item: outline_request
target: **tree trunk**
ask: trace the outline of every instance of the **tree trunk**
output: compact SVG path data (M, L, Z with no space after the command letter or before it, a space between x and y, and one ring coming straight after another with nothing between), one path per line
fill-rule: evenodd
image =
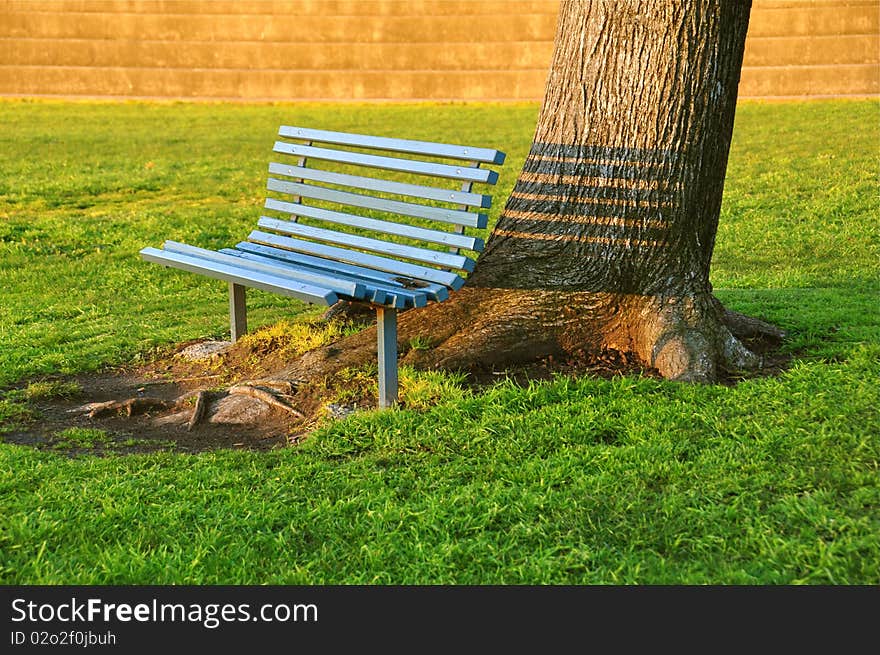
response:
M734 334L782 336L777 328L724 309L712 294L709 272L719 215L750 8L750 0L562 0L554 55L532 147L513 191L466 286L444 303L403 313L398 329L402 361L421 368L472 369L533 361L543 356L619 351L670 379L712 382L723 369L753 369L761 362ZM308 353L286 373L293 377L309 377L366 361L375 353L375 329L368 329L335 346ZM406 350L415 336L434 347Z

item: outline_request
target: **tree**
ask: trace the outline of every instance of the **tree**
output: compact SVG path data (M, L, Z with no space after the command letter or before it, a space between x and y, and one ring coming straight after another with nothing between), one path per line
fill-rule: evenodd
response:
M443 305L408 312L400 319L401 344L418 335L436 347L404 354L403 361L420 367L462 368L522 362L549 355L610 350L630 354L671 380L715 381L721 369L754 369L761 361L736 336L781 335L775 327L724 309L712 294L709 272L720 210L751 0L562 0L555 50L531 151L485 250L464 288ZM354 336L339 352L347 366L372 344L372 334ZM320 351L306 357L308 370L321 370L331 365Z
M400 318L399 337L403 362L421 368L467 369L509 365L551 355L625 353L671 380L714 382L724 369L755 369L761 359L742 344L745 337L782 336L777 328L726 309L713 297L709 272L719 217L751 0L563 0L560 8L555 51L531 150L515 187L467 284L443 303L405 312ZM306 354L276 376L285 380L314 378L373 360L376 346L375 327ZM405 349L416 336L434 345L431 349Z

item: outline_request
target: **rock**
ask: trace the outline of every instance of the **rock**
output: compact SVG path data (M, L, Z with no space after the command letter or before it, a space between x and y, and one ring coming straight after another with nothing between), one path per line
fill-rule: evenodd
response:
M231 395L225 397L219 401L216 411L207 419L211 423L239 425L260 424L273 418L273 408L248 396Z
M190 345L180 351L175 355L189 361L196 361L208 359L215 355L221 354L227 350L232 346L232 342L228 341L216 341L210 340Z

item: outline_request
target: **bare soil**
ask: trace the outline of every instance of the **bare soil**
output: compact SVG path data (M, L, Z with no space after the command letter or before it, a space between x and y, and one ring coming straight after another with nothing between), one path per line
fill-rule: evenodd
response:
M136 415L114 414L99 418L89 418L88 413L77 411L85 403L142 397L155 398L172 402L187 390L185 385L145 376L139 371L117 371L69 378L81 384L82 393L75 398L38 400L30 403L39 417L22 428L4 436L4 441L76 454L88 451L96 454L148 452L169 449L179 452L196 452L226 448L265 450L286 446L291 429L295 427L288 417L274 414L258 424L240 425L217 423L204 423L189 431L185 422L161 421L176 413L172 411L148 412ZM57 435L68 428L97 428L108 434L108 441L90 448L66 447Z

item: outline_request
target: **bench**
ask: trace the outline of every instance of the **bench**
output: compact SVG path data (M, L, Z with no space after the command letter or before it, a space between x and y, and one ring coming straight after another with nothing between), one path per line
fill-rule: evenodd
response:
M379 406L385 408L396 402L398 390L397 357L397 312L442 301L465 283L459 272L472 272L476 260L461 251L481 252L484 240L465 234L465 228L485 229L492 196L474 191L474 184L495 184L498 174L482 164L502 165L505 154L492 149L283 126L274 145L267 186L270 193L263 205L270 215L262 215L247 240L217 251L166 240L161 249L146 247L139 252L144 260L228 281L231 335L234 342L247 332L245 288L252 287L328 307L340 300L370 304L377 310L379 386Z

